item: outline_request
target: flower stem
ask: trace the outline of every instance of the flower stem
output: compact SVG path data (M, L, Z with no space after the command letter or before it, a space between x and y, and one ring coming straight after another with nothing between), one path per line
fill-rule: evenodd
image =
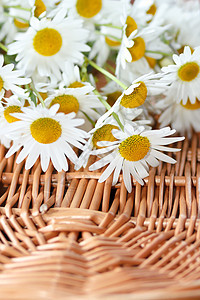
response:
M34 92L38 98L41 103L44 108L45 106L45 104L43 99L39 92L37 91L32 81L31 86L31 87Z
M165 56L172 56L173 54L172 53L168 53L157 51L146 50L147 53L152 53L159 54Z
M15 5L11 6L7 5L3 5L4 8L14 8L26 11L31 11L31 8L26 8L22 7L19 5Z
M114 36L113 35L105 34L97 30L94 32L99 35L102 35L108 38L110 38L116 41L121 43L121 39Z
M7 52L8 50L8 48L4 45L1 43L0 42L0 47L3 51Z
M120 26L116 26L110 23L98 24L96 22L95 26L99 27L103 26L113 28L122 30L123 29L122 25L120 28Z
M4 12L5 17L6 16L11 17L14 19L18 19L23 22L27 24L28 26L29 24L29 22L25 19L21 17L17 16L13 16L9 14Z
M92 91L97 95L102 104L104 105L107 110L110 110L111 107L108 103L101 95L97 90ZM124 127L119 119L118 115L114 112L113 111L112 115L117 122L121 129L124 130Z
M85 58L88 63L89 64L103 74L109 78L114 81L125 90L128 88L125 84L124 84L112 74L106 70L99 66L94 62L90 60L87 58Z

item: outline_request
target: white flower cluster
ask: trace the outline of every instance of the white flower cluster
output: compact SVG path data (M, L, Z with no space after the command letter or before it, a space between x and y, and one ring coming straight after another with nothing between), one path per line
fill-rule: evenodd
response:
M99 159L88 169L92 171L106 167L99 180L101 182L112 176L114 185L118 182L121 171L127 191L131 192L133 178L141 184L148 175L150 166L155 167L162 161L175 164L175 159L162 152L175 152L181 150L165 146L183 140L184 137L171 137L176 131L181 134L186 134L191 137L192 130L200 131L200 35L199 0L190 1L191 5L187 5L184 0L147 0L59 0L2 0L0 6L0 141L8 150L6 158L18 152L16 163L26 160L24 168L29 169L40 159L42 170L46 171L51 161L57 171L68 171L68 159L74 163L77 170L86 166L90 155L96 155ZM158 121L161 129L152 129L155 123L155 115L159 115ZM74 147L80 149L81 153L77 155Z

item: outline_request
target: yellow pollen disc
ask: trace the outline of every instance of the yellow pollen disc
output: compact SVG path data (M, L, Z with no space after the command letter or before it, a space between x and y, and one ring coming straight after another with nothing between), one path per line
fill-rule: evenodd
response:
M40 118L36 120L30 125L30 129L32 137L38 142L44 144L49 144L54 142L58 140L61 135L62 131L61 126L59 122L51 118L45 117L47 118Z
M196 78L199 73L200 69L199 65L197 63L193 62L188 62L186 63L179 68L178 73L179 78L183 81L187 81L187 82L191 81Z
M42 13L46 11L46 7L42 0L35 0L35 4L34 4L36 8L35 7L34 16L38 18Z
M181 106L185 108L185 109L192 110L200 109L200 103L199 99L196 98L196 102L193 104L191 103L189 99L188 100L186 104L184 105L183 106L182 101L180 102Z
M67 87L70 88L79 88L85 86L82 82L81 82L76 81L72 83Z
M135 108L141 106L145 102L147 95L147 88L144 82L140 82L140 85L134 89L132 93L128 95L123 94L125 95L122 98L120 103L123 107L128 108Z
M37 52L41 55L46 56L50 56L54 55L59 52L60 49L62 45L62 38L60 34L57 30L50 28L46 28L37 32L33 40L33 46L36 52Z
M20 106L8 106L4 111L4 116L8 123L12 123L18 121L20 120L10 115L10 113L22 113Z
M110 106L114 106L113 105L116 101L121 95L122 93L120 91L116 91L112 93L106 95L107 97L107 101Z
M108 141L112 142L116 141L116 139L113 135L111 131L114 129L118 129L118 127L110 124L105 124L107 125L104 125L100 128L95 131L92 138L92 143L94 148L99 149L104 148L98 146L97 143L101 141Z
M138 37L134 39L134 45L130 48L128 48L128 49L131 54L132 58L132 62L136 61L143 57L145 53L145 46L146 48L145 44L144 39L140 37Z
M76 5L76 9L79 15L85 18L91 18L98 14L100 11L102 7L102 0L77 0Z
M180 49L177 50L179 54L183 53L184 51L184 47L187 45L182 46ZM194 51L194 50L191 46L188 45L190 48L192 54Z
M138 161L142 159L148 154L150 147L150 143L148 138L147 137L143 137L139 135L134 135L129 137L121 143L119 147L119 151L122 157L129 161Z
M46 92L39 92L39 93L41 96L44 101L48 96Z
M118 41L113 40L107 37L105 37L105 41L107 44L108 45L111 47L115 47L120 46L121 43Z
M50 105L51 106L58 103L59 105L60 103L60 107L58 111L58 112L62 112L66 114L73 112L77 113L79 109L79 103L77 99L74 96L70 95L62 95L55 97L52 101Z
M147 12L147 14L155 15L156 11L157 11L157 8L155 4L152 4Z
M4 82L1 76L0 77L0 92L3 88L4 84Z
M29 23L27 22L28 23L22 22L20 21L15 18L14 21L15 26L20 29L25 29L29 27Z
M154 68L156 64L156 59L155 59L151 57L145 56L146 59L148 63L151 68Z
M126 20L127 27L126 28L126 36L129 37L132 32L137 29L137 24L133 18L129 16L128 16Z

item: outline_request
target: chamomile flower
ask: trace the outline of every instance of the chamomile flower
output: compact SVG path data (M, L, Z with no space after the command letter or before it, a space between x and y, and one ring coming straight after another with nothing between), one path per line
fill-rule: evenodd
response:
M88 51L90 48L86 43L88 36L88 31L82 27L82 21L73 19L68 17L66 19L61 11L52 20L45 18L39 20L33 16L30 21L30 26L26 33L19 33L16 37L17 41L9 45L8 55L17 54L16 59L18 62L17 67L25 72L25 74L31 75L36 71L41 76L49 76L53 75L60 79L60 73L63 67L63 61L68 60L75 63L82 63L83 57L82 51Z
M29 83L32 81L28 78L22 78L23 72L20 70L13 70L14 68L14 64L9 64L3 67L4 61L3 55L0 55L0 98L1 100L4 95L6 90L10 90L15 94L22 97L26 97L24 89L18 86L19 85L24 85Z
M112 185L117 183L121 170L122 172L125 185L129 193L132 191L132 175L142 186L144 183L142 179L149 175L149 165L156 168L159 164L159 160L169 163L176 163L176 160L160 151L178 152L180 149L166 147L165 145L183 140L185 137L166 137L175 133L175 130L172 130L168 127L158 130L145 130L143 126L136 129L130 125L126 125L124 132L119 130L112 130L112 134L117 140L113 142L99 142L99 146L105 147L92 152L92 154L101 155L104 153L109 153L89 167L90 171L96 170L105 166L108 165L107 167L100 177L98 182L103 182L114 172Z
M188 100L186 104L184 106L182 102L178 103L173 99L175 98L167 97L159 102L158 102L157 106L162 109L162 112L159 118L160 127L166 126L169 125L181 134L183 134L187 133L188 137L191 137L192 133L193 128L196 132L200 132L200 102L196 97L196 102L193 104Z
M159 74L154 74L150 73L142 76L133 81L129 88L125 89L110 110L106 112L103 116L101 116L97 122L97 124L102 122L109 116L114 112L118 114L121 122L124 123L122 119L127 119L131 120L133 114L137 111L138 107L143 108L145 114L142 118L148 118L148 111L153 109L155 114L155 108L152 108L151 101L151 97L153 97L162 94L167 89L166 85L159 80L160 76Z
M171 87L169 87L169 97L173 97L178 104L182 101L183 105L187 104L188 99L194 105L196 101L196 98L200 99L200 91L199 87L200 83L200 46L195 49L192 54L189 46L186 46L183 53L179 55L173 55L173 58L175 65L171 65L162 68L162 76L161 80Z
M66 114L73 112L77 114L78 117L83 117L84 113L94 120L95 120L99 117L99 113L95 110L93 109L103 108L103 104L99 101L97 96L93 94L93 95L89 94L94 88L91 86L82 86L84 87L76 88L60 88L59 90L55 90L55 92L45 100L46 105L50 107L53 105L58 103L60 105L59 110L59 112L62 112Z
M6 130L9 125L10 124L15 122L19 120L11 115L13 114L11 113L22 113L22 110L21 110L24 105L29 105L33 106L34 105L32 101L30 99L29 101L24 99L24 98L19 99L16 95L13 95L8 98L4 98L2 102L1 100L0 107L0 130L1 134L0 135L1 143L4 144L5 147L10 147L10 143L12 139L6 134Z
M27 157L25 165L25 169L30 169L34 164L40 155L42 171L43 169L44 173L47 169L51 160L56 170L59 171L63 170L68 171L68 163L66 157L75 164L77 157L71 146L72 145L78 148L82 148L82 144L86 135L84 131L76 127L80 125L84 122L82 119L74 119L75 115L74 113L66 115L62 113L57 113L60 105L54 105L49 109L38 106L33 109L27 107L22 109L22 113L16 113L12 115L20 120L14 124L10 124L8 131L13 140L13 144L7 153L6 157L10 156L23 147L18 156L16 162L20 163Z

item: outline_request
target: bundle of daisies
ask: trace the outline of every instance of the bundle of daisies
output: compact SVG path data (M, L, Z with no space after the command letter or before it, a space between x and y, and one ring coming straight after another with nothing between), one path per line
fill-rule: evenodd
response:
M0 9L0 46L1 50L0 63L0 136L1 144L8 148L6 158L18 151L17 164L25 160L25 168L30 169L39 158L44 173L51 162L57 171L67 171L69 160L74 164L77 170L87 165L90 155L98 155L98 160L89 167L90 171L105 167L99 181L103 183L112 173L114 185L118 182L121 171L128 192L132 191L132 178L143 184L143 179L149 175L149 166L156 167L162 161L175 164L175 159L162 152L175 152L181 150L165 146L185 139L179 135L191 135L192 130L200 131L200 34L199 1L146 0L61 0L1 0ZM159 119L155 129L154 115L159 115ZM78 156L75 148L80 150Z

